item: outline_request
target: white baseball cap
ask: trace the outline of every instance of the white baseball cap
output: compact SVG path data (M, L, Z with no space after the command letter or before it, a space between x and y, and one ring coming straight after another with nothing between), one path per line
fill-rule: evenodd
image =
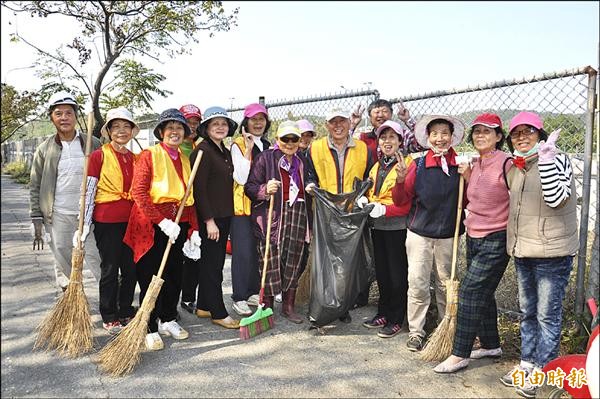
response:
M74 96L70 93L66 91L59 91L51 96L48 102L48 108L49 110L58 105L65 104L72 105L78 107L77 103Z
M348 119L350 118L350 112L346 110L336 108L329 111L326 115L326 121L330 121L336 117L340 117Z

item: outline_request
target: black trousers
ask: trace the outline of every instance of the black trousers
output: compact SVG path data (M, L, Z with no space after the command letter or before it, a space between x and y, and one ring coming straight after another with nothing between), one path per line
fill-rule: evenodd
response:
M136 277L132 249L122 241L127 227L127 223L108 223L94 222L94 234L101 261L100 266L101 274L99 284L99 309L103 322L107 323L134 316L135 310L132 305L136 283Z
M200 270L199 271L200 264L200 260L194 260L189 258L184 255L183 259L182 274L182 283L181 302L196 302L196 293L198 286L198 281Z
M400 230L376 230L371 230L374 249L374 256L376 275L380 296L378 306L378 314L386 317L388 323L393 323L402 324L406 313L407 305L408 273L408 264L405 244L407 231L406 229Z
M158 332L157 316L162 322L168 322L176 319L178 302L181 289L183 254L182 249L184 244L187 239L187 234L189 227L189 223L179 223L181 231L175 243L171 247L162 276L164 282L157 299L148 324L148 328L150 332ZM136 271L140 288L140 296L139 301L141 306L153 276L157 274L167 245L168 238L157 225L153 225L154 229L154 244L149 250L136 264Z
M222 288L223 276L223 270L226 254L226 246L229 234L231 218L227 217L225 218L215 218L214 220L219 230L219 241L209 240L207 236L206 223L200 223L200 227L199 234L202 240L201 249L201 254L198 279L197 308L210 311L212 319L221 319L225 318L229 315L224 305Z
M262 262L259 263L258 256L258 245L255 239L251 220L250 216L233 216L231 220L231 241L232 249L231 268L232 286L233 290L232 299L235 301L244 301L254 294L258 294L260 286L260 273L259 271L262 266Z

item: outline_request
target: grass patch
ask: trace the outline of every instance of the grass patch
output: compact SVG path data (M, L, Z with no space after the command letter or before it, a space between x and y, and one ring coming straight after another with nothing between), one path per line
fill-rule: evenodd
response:
M15 161L5 165L2 169L2 172L11 176L17 183L24 184L29 184L30 180L30 169L26 163L22 161Z

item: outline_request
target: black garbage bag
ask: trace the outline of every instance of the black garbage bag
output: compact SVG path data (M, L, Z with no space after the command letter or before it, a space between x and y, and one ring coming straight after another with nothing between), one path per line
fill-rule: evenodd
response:
M361 209L356 204L356 199L365 194L372 184L371 180L362 181L355 179L353 192L336 195L318 188L313 189L315 208L313 231L313 244L310 286L311 295L308 315L313 324L320 327L330 323L342 316L351 308L360 292L374 272L372 249L367 223L368 217L373 205L368 205Z

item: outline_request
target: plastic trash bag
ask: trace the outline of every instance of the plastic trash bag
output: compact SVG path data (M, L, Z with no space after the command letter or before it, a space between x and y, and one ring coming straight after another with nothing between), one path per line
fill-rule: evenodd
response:
M355 178L353 193L334 194L318 188L313 189L315 208L313 228L313 244L311 274L311 295L308 316L315 326L321 327L332 322L345 314L355 302L361 289L374 274L374 268L370 236L367 224L368 216L374 205L367 205L361 210L356 204L356 200L370 188L372 181L368 179L362 182Z

